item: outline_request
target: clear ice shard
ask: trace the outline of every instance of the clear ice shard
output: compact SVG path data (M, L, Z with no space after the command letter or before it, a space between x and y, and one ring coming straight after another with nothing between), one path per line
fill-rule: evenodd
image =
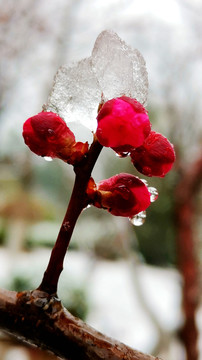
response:
M49 96L47 104L43 106L43 110L56 112L60 116L67 122L78 122L94 131L95 129L95 118L96 120L98 106L101 100L101 95L99 90L99 85L94 73L92 70L92 58L86 58L71 66L64 65L60 67L55 76L53 86Z
M147 72L144 59L138 50L133 49L120 39L116 33L106 30L101 33L96 40L91 57L82 60L70 66L65 65L59 68L58 72L56 73L52 89L47 102L43 107L44 110L56 112L67 122L78 122L94 131L97 125L96 120L98 105L102 100L106 101L110 99L124 95L137 99L140 103L145 104L147 98L148 84Z
M144 58L139 51L130 47L114 32L106 30L101 33L96 40L92 53L92 59L93 67L105 100L124 95L134 98L144 105L146 103L148 90L148 77Z

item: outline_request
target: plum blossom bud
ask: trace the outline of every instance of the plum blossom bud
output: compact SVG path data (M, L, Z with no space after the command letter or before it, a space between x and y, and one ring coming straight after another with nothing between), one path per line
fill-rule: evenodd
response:
M124 96L107 101L102 107L98 114L97 118L98 124L96 134L99 142L104 146L113 148L117 152L124 152L129 151L134 148L142 145L144 141L149 134L151 129L149 118L147 112L143 106L136 100L125 96Z
M81 159L88 149L88 144L78 143L75 141L75 137L73 133L67 126L65 122L56 114L52 112L42 112L26 120L23 126L23 135L25 143L30 149L31 151L40 156L44 157L59 158L69 163L70 164L74 164Z
M110 178L102 181L97 184L97 189L91 178L88 186L87 193L91 199L91 203L95 206L99 208L103 208L108 210L112 214L118 216L128 217L132 217L140 212L145 210L150 204L150 194L146 186L139 178L129 174L125 173L121 173Z
M147 176L153 176L164 177L171 169L175 160L175 154L173 145L168 141L168 139L161 134L154 131L151 131L149 135L141 146L135 149L131 153L131 159L134 165L138 171Z

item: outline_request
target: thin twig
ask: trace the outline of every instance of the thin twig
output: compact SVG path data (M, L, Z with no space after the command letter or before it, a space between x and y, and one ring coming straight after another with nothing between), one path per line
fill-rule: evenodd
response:
M66 252L77 220L81 212L88 204L88 198L86 194L86 188L96 161L102 149L102 146L96 139L92 144L86 157L76 166L74 168L76 175L74 187L68 207L63 221L54 247L52 251L48 266L46 270L42 281L38 289L46 292L53 295L57 293L57 287L59 278L61 273L63 269L63 263Z

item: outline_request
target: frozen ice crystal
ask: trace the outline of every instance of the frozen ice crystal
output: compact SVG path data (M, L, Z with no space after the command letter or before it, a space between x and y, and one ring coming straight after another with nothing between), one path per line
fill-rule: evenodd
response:
M57 113L67 122L79 122L93 130L95 130L94 125L97 114L97 109L101 99L100 95L100 91L98 91L99 85L92 69L91 57L70 66L61 66L55 76L52 90L49 96L47 104L43 108L48 111L52 111Z
M96 41L92 52L92 56L70 66L61 66L55 76L53 87L46 105L43 106L44 110L56 112L67 122L78 122L94 131L96 130L96 120L98 105L102 100L106 101L112 98L124 95L135 98L143 104L146 102L148 86L147 72L144 59L138 50L135 50L128 46L124 41L119 38L117 34L111 31L103 31L98 37Z
M92 54L93 67L105 100L124 95L134 98L143 104L146 103L148 87L148 78L144 59L138 50L132 48L119 38L117 34L111 31L103 31L96 40Z

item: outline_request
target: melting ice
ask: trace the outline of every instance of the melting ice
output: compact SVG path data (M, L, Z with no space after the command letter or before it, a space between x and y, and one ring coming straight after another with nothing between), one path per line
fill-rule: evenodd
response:
M143 104L147 101L148 78L144 59L138 50L132 48L119 38L117 34L111 31L103 31L97 38L92 52L92 56L70 66L65 65L60 67L55 77L53 86L46 105L43 106L44 110L56 112L67 122L79 122L93 131L96 131L96 119L98 106L101 101L124 95L135 98Z

